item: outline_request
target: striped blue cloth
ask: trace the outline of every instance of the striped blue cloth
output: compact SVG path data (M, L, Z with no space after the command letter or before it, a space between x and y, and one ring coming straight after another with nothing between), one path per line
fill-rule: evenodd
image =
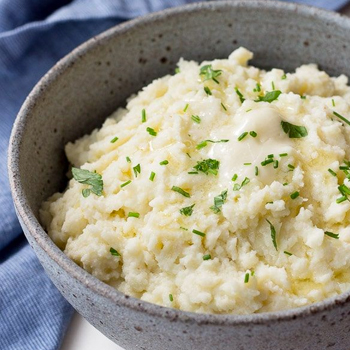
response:
M6 167L6 155L10 131L16 115L26 96L38 80L58 60L78 45L93 36L125 20L169 7L190 3L195 0L35 0L0 0L0 350L51 350L58 349L72 314L72 309L49 280L24 238L15 214L9 190ZM348 2L347 0L297 0L297 2L319 6L332 10L338 10Z

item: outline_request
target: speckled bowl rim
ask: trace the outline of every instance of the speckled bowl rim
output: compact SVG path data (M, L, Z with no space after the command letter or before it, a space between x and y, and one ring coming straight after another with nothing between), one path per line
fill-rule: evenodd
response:
M22 187L19 170L19 153L23 135L23 131L33 109L46 88L78 60L88 52L98 46L103 44L110 36L121 36L130 29L142 25L185 13L202 11L203 9L212 10L229 7L259 9L263 8L282 11L295 15L299 13L308 16L316 16L320 19L338 27L346 28L350 31L350 19L335 13L304 5L266 0L267 1L256 0L246 1L238 0L236 1L221 1L197 3L169 9L138 18L118 25L89 40L78 47L62 59L40 80L26 99L18 114L12 130L8 155L8 170L11 190L17 213L29 232L31 236L50 258L69 274L95 293L112 301L117 304L152 315L197 324L230 325L234 326L252 324L262 324L292 320L312 314L327 311L350 301L350 291L341 294L310 305L298 308L273 312L245 315L221 314L207 314L188 312L161 306L127 296L96 278L81 268L65 255L53 242L41 226L31 210Z

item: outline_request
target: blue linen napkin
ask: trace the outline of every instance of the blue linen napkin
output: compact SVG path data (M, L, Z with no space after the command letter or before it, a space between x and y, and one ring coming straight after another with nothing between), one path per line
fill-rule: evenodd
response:
M73 311L47 277L31 249L25 240L15 214L9 189L6 166L6 156L9 137L13 122L18 111L26 96L38 80L62 57L78 45L93 36L125 20L169 7L195 2L194 0L23 0L0 0L0 350L53 350L58 349ZM349 0L296 0L296 2L319 6L336 11L346 4Z

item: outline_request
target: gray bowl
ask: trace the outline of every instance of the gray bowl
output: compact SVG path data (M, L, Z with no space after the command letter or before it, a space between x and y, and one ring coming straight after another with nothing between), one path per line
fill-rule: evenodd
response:
M343 350L350 347L350 292L306 307L285 311L244 316L194 314L155 305L124 295L93 277L65 256L54 244L40 226L38 212L41 202L56 191L64 189L67 181L65 174L68 165L62 149L66 143L92 131L130 95L155 78L172 72L179 57L198 60L226 57L232 50L242 45L255 52L254 64L260 67L280 67L290 71L303 63L315 62L331 74L350 74L350 20L335 14L304 6L268 1L228 1L226 2L201 3L153 14L115 27L82 45L62 60L44 76L25 101L13 128L9 152L9 173L12 192L19 219L28 240L51 279L66 299L93 325L111 339L127 349L171 350L210 349L264 350L323 349Z

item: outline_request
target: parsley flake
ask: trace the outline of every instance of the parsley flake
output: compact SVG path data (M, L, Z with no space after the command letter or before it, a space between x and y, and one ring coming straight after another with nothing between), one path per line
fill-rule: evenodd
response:
M147 127L146 130L151 136L157 136L157 133L153 128Z
M151 172L149 179L150 181L154 181L155 175L157 175L153 172Z
M270 103L278 99L278 98L282 92L280 90L277 90L268 92L263 96L258 96L258 99L254 101L256 102L266 102Z
M164 160L159 163L161 165L165 165L169 164L169 161L168 160Z
M197 163L194 167L196 170L204 173L207 175L210 173L216 175L217 175L220 163L220 162L214 159L211 159L209 158Z
M213 213L217 213L221 212L221 208L225 202L227 198L227 190L225 190L219 195L215 197L214 198L214 205L209 208L215 212Z
M207 254L203 256L203 259L204 261L209 260L211 259L211 255L209 254Z
M204 81L212 79L212 80L218 84L219 84L219 82L216 78L220 76L222 72L222 70L215 70L213 69L211 63L210 65L206 65L201 67L200 70L200 75L204 77Z
M180 209L180 213L185 216L191 216L193 212L193 208L195 205L194 203L193 205Z
M111 143L115 143L119 138L118 137L114 137L110 142Z
M287 135L288 133L289 138L299 138L306 137L308 134L307 130L304 126L300 126L294 125L290 123L283 121L282 120L281 125L283 130Z
M81 169L73 167L72 170L73 178L78 182L82 184L90 185L91 187L87 189L84 189L82 193L84 197L88 197L89 196L91 192L98 196L102 196L103 187L103 183L102 176L99 174L95 172L89 172L91 171L85 169Z
M133 169L136 179L138 175L139 174L141 173L141 168L140 164L138 164L134 167L133 168Z
M111 247L110 246L110 251L111 255L116 256L121 256L119 252L113 248Z
M128 218L129 217L139 218L140 214L136 212L129 212L128 214Z

